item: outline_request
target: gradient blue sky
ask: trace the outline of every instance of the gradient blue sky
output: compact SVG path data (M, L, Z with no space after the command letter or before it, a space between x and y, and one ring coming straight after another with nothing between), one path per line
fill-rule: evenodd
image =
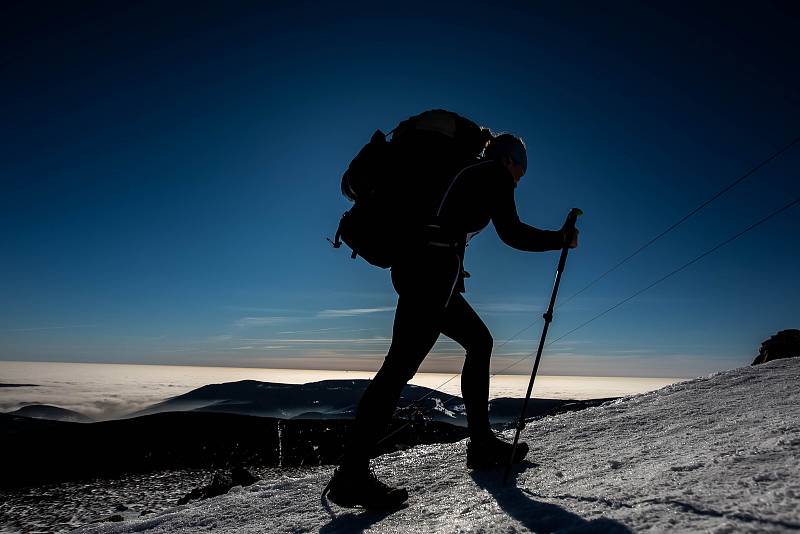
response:
M339 193L340 174L377 127L386 131L410 115L438 106L456 111L494 130L521 134L529 147L529 169L516 192L521 219L540 228L559 228L570 206L583 207L581 246L570 257L560 293L565 298L800 133L800 46L797 3L506 2L412 3L326 3L294 2L104 2L7 4L2 9L2 113L5 137L0 146L0 359L354 369L376 369L388 345L395 299L388 274L326 244L348 203ZM548 374L690 376L749 363L761 341L778 330L799 327L798 208L794 208L548 349L541 369ZM800 149L793 149L557 312L550 334L553 339L799 195ZM549 295L557 253L527 254L507 248L490 229L471 242L465 264L471 274L466 294L500 343L541 315ZM538 324L496 351L496 370L534 350L541 328ZM444 339L423 369L453 371L460 369L461 350ZM526 361L507 372L530 372Z

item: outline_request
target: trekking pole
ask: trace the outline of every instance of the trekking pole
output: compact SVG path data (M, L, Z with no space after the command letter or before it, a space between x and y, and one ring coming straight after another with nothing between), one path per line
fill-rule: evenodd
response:
M529 400L531 396L534 383L548 330L551 321L553 317L553 312L562 273L565 267L567 257L572 234L576 224L577 217L583 214L582 210L574 208L570 210L565 223L564 228L568 233L566 237L570 240L565 242L561 252L548 309L543 316L545 322L543 328L534 364L522 409L517 425L511 453L503 480L503 485L506 485L511 471L521 431L525 425L525 416Z

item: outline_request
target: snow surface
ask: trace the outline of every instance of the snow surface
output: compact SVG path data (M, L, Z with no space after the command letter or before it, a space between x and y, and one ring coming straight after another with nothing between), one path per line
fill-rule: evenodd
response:
M87 527L86 533L161 532L184 533L208 531L232 533L299 532L584 532L782 532L800 530L800 357L715 374L585 410L541 419L528 425L522 435L532 445L531 462L516 470L507 488L501 485L502 470L475 473L465 469L466 443L424 446L379 457L374 463L378 476L390 483L407 487L412 495L406 508L384 513L339 508L319 498L333 468L312 469L303 477L264 481L203 502L181 506L149 519Z

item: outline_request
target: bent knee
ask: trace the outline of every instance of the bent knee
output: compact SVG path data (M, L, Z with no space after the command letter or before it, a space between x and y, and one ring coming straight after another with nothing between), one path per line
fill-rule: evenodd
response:
M466 349L471 353L479 353L490 354L492 350L494 341L492 336L487 330L474 338Z
M399 385L401 387L411 380L415 375L419 366L415 365L396 357L392 358L387 357L383 365L373 380L377 380L386 385L395 386Z

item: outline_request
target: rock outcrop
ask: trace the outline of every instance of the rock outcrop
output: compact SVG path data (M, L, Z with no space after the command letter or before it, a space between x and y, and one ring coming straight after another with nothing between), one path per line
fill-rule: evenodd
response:
M211 483L206 486L196 488L179 500L177 504L181 505L196 499L205 499L225 494L234 486L248 486L259 480L259 477L252 474L246 469L242 467L235 467L231 472L218 472L213 475Z
M778 359L795 357L800 356L800 330L796 329L789 329L778 332L762 343L758 355L751 365L757 365Z

